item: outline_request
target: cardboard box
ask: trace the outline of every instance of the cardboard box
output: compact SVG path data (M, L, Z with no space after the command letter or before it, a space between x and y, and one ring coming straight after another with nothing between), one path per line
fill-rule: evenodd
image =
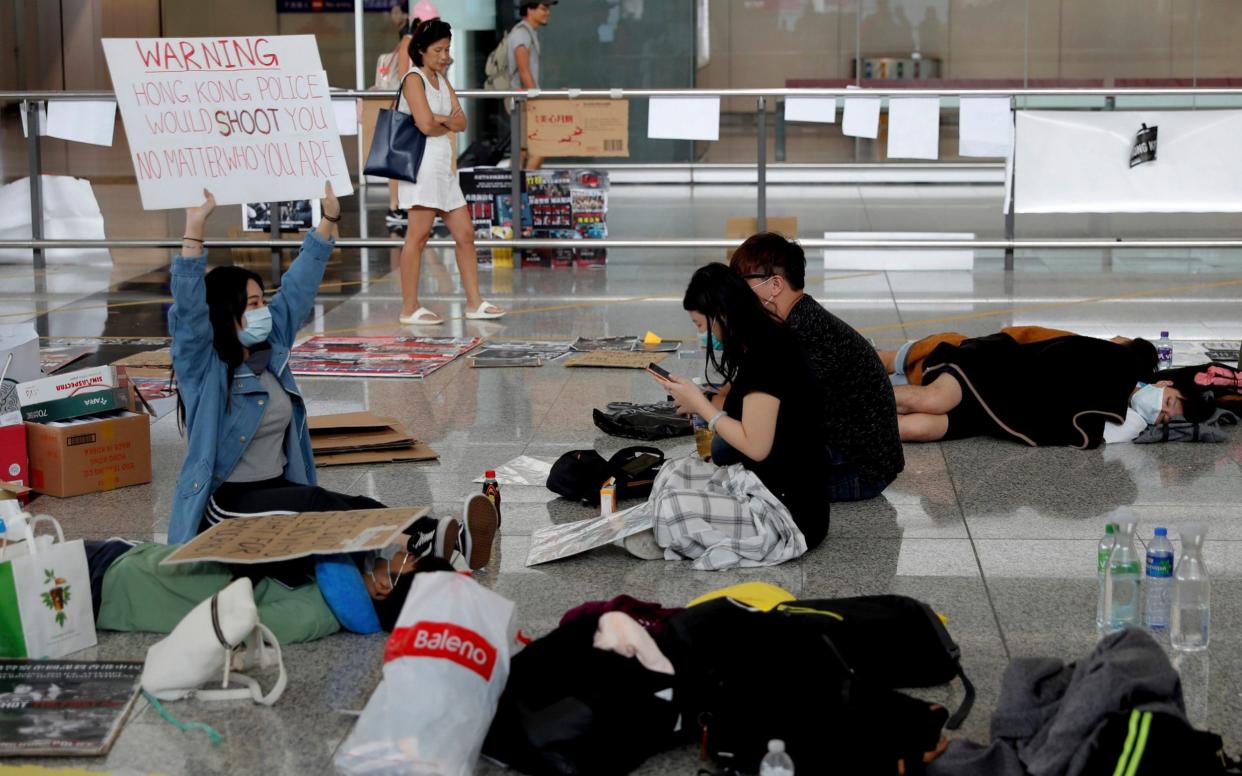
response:
M18 424L0 427L0 482L26 486L30 484L26 431L24 422Z
M150 420L146 415L126 411L103 417L92 417L60 422L25 424L30 465L30 486L38 492L62 498L151 482Z
M526 101L525 124L529 154L536 156L559 157L628 157L629 118L628 99L574 100L541 98Z
M129 386L123 386L106 390L93 390L45 402L23 406L21 411L23 419L28 422L45 423L101 414L131 408Z
M326 466L365 463L381 463L436 460L440 457L433 449L415 439L401 423L394 419L379 417L369 411L311 417L308 420L312 448L317 466Z
M70 372L40 379L20 383L18 387L18 395L21 406L25 408L33 405L42 404L94 391L101 391L120 386L116 369L111 366L100 366Z

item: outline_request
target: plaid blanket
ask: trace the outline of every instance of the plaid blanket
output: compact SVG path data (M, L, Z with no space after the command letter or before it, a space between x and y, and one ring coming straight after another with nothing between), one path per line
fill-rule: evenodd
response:
M800 556L807 551L806 541L788 510L755 475L740 464L719 467L692 456L666 463L655 481L652 493L646 505L653 514L656 542L666 550L666 559L691 558L695 569L708 570L775 565Z

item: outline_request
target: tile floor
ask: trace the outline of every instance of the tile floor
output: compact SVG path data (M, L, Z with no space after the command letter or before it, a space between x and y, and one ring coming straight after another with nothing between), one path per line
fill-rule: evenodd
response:
M1143 530L1192 518L1209 524L1207 561L1215 582L1212 648L1183 664L1188 704L1196 721L1222 733L1231 751L1242 749L1242 604L1242 475L1242 437L1217 445L1120 446L1094 451L1027 449L988 439L906 447L907 469L879 500L833 507L830 536L821 547L796 562L769 569L708 574L677 563L639 562L612 548L534 569L523 566L532 531L541 526L589 517L591 512L536 488L505 488L506 518L493 563L477 578L515 602L527 633L547 632L565 610L585 600L620 593L680 605L704 591L742 580L767 580L805 597L895 592L918 596L945 614L981 697L962 734L985 738L1002 668L1012 656L1040 654L1073 659L1094 643L1094 545L1110 510L1131 505ZM813 256L808 290L882 346L948 328L979 335L1012 323L1038 323L1102 334L1154 335L1159 327L1183 337L1238 337L1242 268L1215 254L1186 257L1117 255L1110 265L1098 256L1033 256L1005 275L997 259L981 258L974 273L823 273ZM313 413L368 408L398 417L443 455L438 463L324 469L323 484L397 505L428 505L445 514L455 510L479 473L523 453L551 458L569 449L594 445L607 452L624 444L595 430L589 411L614 399L658 400L658 389L640 372L565 369L556 362L537 370L472 370L457 362L425 381L302 379ZM330 759L380 675L383 638L338 635L316 643L285 648L290 690L275 707L174 703L175 713L220 729L225 742L214 748L201 736L177 732L142 703L109 756L84 766L191 774L313 774L330 772ZM500 325L450 320L443 335L562 338L640 333L650 328L668 336L691 334L679 300L691 269L716 255L616 252L607 269L484 272L484 293L513 311ZM78 285L34 295L27 264L0 265L0 322L35 320L44 336L162 336L167 279L162 255L142 265L92 273L60 266L48 271ZM183 445L173 419L166 417L152 426L155 469L153 484L67 500L41 498L35 507L58 517L71 537L162 537ZM333 266L308 331L395 333L399 300L386 251L370 251L365 269L357 253L344 253ZM713 233L728 212L750 206L710 192L617 190L609 216L618 234ZM992 195L957 190L935 204L924 197L885 198L883 218L929 222L952 219L995 229ZM866 197L849 207L831 197L776 193L807 219L879 229ZM462 313L450 258L429 256L426 302L452 317ZM157 635L104 634L85 659L141 658ZM698 765L690 748L655 758L641 773L693 773ZM137 348L106 340L97 360L109 360ZM678 358L665 362L672 370L696 375L703 361ZM377 225L384 205L375 199L366 218ZM691 443L664 444L669 453L687 453ZM938 696L953 701L958 690L948 687Z

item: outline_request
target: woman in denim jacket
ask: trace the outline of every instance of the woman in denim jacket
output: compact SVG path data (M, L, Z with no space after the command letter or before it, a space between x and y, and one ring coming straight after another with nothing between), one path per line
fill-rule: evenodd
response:
M288 364L292 346L302 324L308 319L333 245L342 207L326 183L320 224L307 235L299 254L284 277L280 288L265 306L262 278L240 267L223 266L206 273L207 256L202 241L205 223L215 206L214 197L205 189L205 203L186 210L186 231L180 255L174 256L171 285L174 303L169 313L173 363L179 388L179 411L189 445L174 493L168 542L187 542L202 530L226 518L266 514L380 508L385 505L367 497L343 495L317 487L305 404ZM461 548L473 569L488 562L496 515L482 515L476 507L474 525L467 527L466 509L461 520L424 517L408 528L414 553L446 556ZM304 567L289 569L289 575L304 576Z

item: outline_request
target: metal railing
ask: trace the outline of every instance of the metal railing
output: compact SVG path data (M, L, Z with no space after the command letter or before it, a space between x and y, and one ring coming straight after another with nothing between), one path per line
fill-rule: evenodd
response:
M767 100L771 98L806 97L1008 97L1014 109L1022 99L1040 97L1107 97L1111 104L1120 97L1177 97L1242 96L1242 88L1054 88L992 89L867 88L661 89L557 89L522 91L458 90L459 97L473 99L516 99L511 126L511 149L521 148L523 101L536 98L607 99L666 97L750 97L756 100L757 153L756 168L756 219L759 230L766 228L767 170ZM181 241L173 239L48 240L43 237L39 103L45 101L115 99L114 92L105 90L75 91L0 91L0 102L20 101L27 116L32 238L28 240L0 240L0 249L32 249L35 269L45 267L44 250L63 248L176 248ZM852 240L800 239L807 248L857 248L880 249L939 248L1004 250L1006 271L1013 269L1014 251L1032 249L1242 249L1242 240L1154 239L1125 240L1109 239L1048 240L1014 239L1015 221L1012 200L1005 216L1005 237L1001 240ZM655 249L732 248L741 240L719 239L665 239L635 240L610 238L589 241L590 247ZM273 280L280 278L280 250L298 246L300 241L280 239L278 220L273 219L272 240L207 240L209 247L272 248ZM514 239L478 239L479 247L581 248L588 244L577 240L522 238L516 233ZM341 238L336 244L344 248L399 247L401 240L374 238ZM333 89L331 98L390 100L390 93L371 90ZM513 202L521 202L521 177L513 175ZM432 247L450 247L453 241L440 239L429 241ZM359 164L359 185L367 185ZM650 165L654 168L676 165Z

